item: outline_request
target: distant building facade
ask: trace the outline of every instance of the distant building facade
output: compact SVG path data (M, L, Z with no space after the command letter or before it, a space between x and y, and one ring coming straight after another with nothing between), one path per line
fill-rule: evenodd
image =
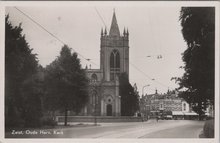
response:
M93 69L86 67L86 74L90 81L89 86L89 101L85 107L82 111L81 115L90 116L96 115L99 116L121 116L121 99L119 93L119 84L118 77L120 73L127 73L129 76L129 35L128 30L124 30L123 34L120 33L117 21L115 11L113 14L112 21L109 33L108 33L106 28L101 30L100 57L100 69Z
M146 116L152 117L161 116L172 115L173 117L173 119L193 119L198 117L198 114L192 111L192 110L189 104L183 99L179 97L177 92L169 92L165 94L158 94L157 92L154 94L146 95L141 98L140 107L142 113Z

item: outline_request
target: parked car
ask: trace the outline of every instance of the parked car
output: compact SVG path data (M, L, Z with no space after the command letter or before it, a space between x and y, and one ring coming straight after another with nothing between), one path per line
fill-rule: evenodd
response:
M158 120L164 120L164 116L158 116L158 118L157 116Z
M173 116L172 118L172 115L166 115L165 118L167 120L172 120Z

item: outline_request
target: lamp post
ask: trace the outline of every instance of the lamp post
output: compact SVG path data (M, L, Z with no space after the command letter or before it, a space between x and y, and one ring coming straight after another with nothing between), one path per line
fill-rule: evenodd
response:
M96 115L97 117L96 112L96 108L97 104L96 106L97 102L97 94L98 96L97 92L97 88L96 81L92 81L92 88L93 86L92 91L93 96L95 99L93 106L94 104L94 124L96 127L97 123L97 118Z
M95 97L94 110L94 123L96 127L97 123L96 111L97 97L97 93L95 89L94 92L95 93L93 93Z

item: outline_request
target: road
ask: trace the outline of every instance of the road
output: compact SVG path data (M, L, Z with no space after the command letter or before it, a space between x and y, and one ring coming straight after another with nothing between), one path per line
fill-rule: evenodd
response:
M160 120L157 123L156 120L150 120L146 122L138 122L116 123L101 123L97 126L88 125L84 126L72 127L66 128L48 129L28 130L18 131L20 130L15 130L11 132L6 133L6 138L198 138L199 134L202 130L204 122L202 121L180 120Z

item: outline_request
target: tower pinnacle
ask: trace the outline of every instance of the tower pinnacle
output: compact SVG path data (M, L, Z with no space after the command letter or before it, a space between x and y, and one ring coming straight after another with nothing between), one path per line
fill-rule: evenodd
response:
M103 27L101 30L101 36L103 36Z
M111 26L109 34L111 36L120 36L120 33L119 28L117 22L115 11L114 9L112 20Z

